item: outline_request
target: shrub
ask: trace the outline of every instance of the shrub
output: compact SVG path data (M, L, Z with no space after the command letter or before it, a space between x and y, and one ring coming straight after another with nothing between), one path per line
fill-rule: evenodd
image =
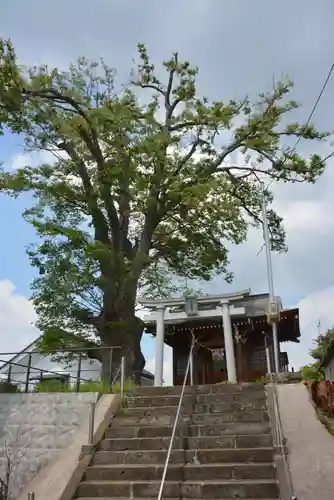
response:
M319 381L323 381L324 379L324 371L322 367L321 367L319 363L312 363L301 368L301 373L303 381L304 380Z

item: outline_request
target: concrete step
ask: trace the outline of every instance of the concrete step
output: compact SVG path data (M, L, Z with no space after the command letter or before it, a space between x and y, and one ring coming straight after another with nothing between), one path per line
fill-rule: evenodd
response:
M208 404L191 404L184 402L181 407L181 411L187 413L215 413L238 412L242 412L256 410L265 410L267 407L265 399L261 400L237 402L231 402ZM118 416L127 415L145 415L154 411L155 414L176 414L177 410L177 405L171 406L154 406L153 404L146 407L141 407L124 405L119 411Z
M150 498L146 497L144 498L139 498L142 500L157 500L157 497L152 497ZM180 500L180 498L166 498L164 495L163 500ZM113 500L124 500L124 498L122 497L113 497ZM110 498L104 497L99 497L99 500L110 500ZM84 498L87 500L96 500L96 498L86 497ZM264 498L260 500L275 500L277 499L268 498ZM242 500L257 500L254 498L246 498ZM136 497L131 499L132 500L140 500ZM211 499L205 499L208 500L217 500L213 498L209 498ZM189 500L194 500L196 499L189 498ZM224 499L227 500L234 500L230 498L228 499Z
M173 481L166 481L164 485L163 496L167 497L199 499L229 499L238 498L247 499L251 498L258 499L273 499L279 497L278 485L275 480L258 480L240 480L198 481L187 481L183 482ZM130 498L137 497L141 498L156 497L158 494L160 486L160 481L108 481L88 481L82 482L78 489L77 493L78 497L117 497Z
M216 436L186 437L175 437L173 443L173 449L194 449L235 448L255 448L268 447L272 446L272 434L256 434L258 435ZM170 437L158 437L146 438L114 438L102 440L99 445L100 450L118 451L135 450L153 450L168 449L170 441Z
M275 450L271 447L263 447L261 448L251 448L201 449L188 450L182 449L172 449L170 457L170 463L187 463L202 464L225 463L272 463ZM92 461L92 465L136 464L157 465L164 464L166 457L166 449L161 450L133 450L115 451L101 450L96 452Z
M155 497L143 497L139 499L141 500L157 500L157 499L156 495ZM180 500L180 498L168 498L164 496L163 495L163 500ZM124 497L113 497L113 499L112 500L124 500ZM111 499L107 497L99 497L99 500L111 500ZM96 498L89 497L85 497L86 500L96 500ZM277 498L276 496L275 499L268 499L270 498L264 499L260 499L263 500L276 500ZM131 499L132 500L139 500L138 496ZM246 498L248 499L243 499L246 500L257 500L253 498ZM208 500L217 500L215 499L205 499ZM234 500L232 499L224 499L227 500ZM191 500L195 500L193 499L188 499Z
M230 422L219 425L188 425L186 424L177 426L176 431L176 436L189 436L193 437L200 436L215 436L247 434L266 434L272 432L268 422L254 422L240 423ZM172 435L172 425L168 426L149 425L145 426L114 426L113 422L106 433L106 438L115 438L168 437Z
M230 422L240 423L241 422L269 422L268 413L264 410L244 410L246 411L218 413L203 413L181 412L179 421L181 426L181 422L192 424L197 424L218 425ZM132 409L131 413L126 411L118 412L112 423L113 427L129 425L133 426L144 425L173 426L176 413L174 407L172 412L169 407L161 407L158 412L156 409Z
M275 479L276 475L276 470L272 464L264 463L255 463L251 464L206 464L202 465L186 464L171 464L167 470L166 480L172 481L207 480L214 480L218 478L222 480L235 479L233 480L256 479ZM118 464L113 466L108 465L104 466L100 465L90 467L86 470L85 477L85 481L99 480L106 481L154 481L161 480L164 468L164 465L130 465Z
M140 500L157 500L157 499L156 495L155 497L141 497ZM168 498L164 496L163 495L163 500L180 500L180 497L174 498ZM113 497L113 499L112 500L124 500L124 497ZM111 499L107 497L99 497L99 500L111 500ZM96 498L89 497L85 497L86 500L96 500ZM262 500L276 500L277 498L278 497L273 498L260 499ZM131 499L132 500L139 500L138 496ZM246 500L257 500L253 498L246 498L248 499L243 499ZM208 500L217 500L215 499L205 499ZM224 499L227 500L234 500L232 499ZM196 500L194 499L187 499L190 500Z
M196 394L198 395L203 394L226 393L234 393L254 391L264 391L264 383L243 383L241 384L217 384L197 386L186 386L184 394ZM158 387L144 386L146 387L134 388L129 390L127 394L134 396L156 396L179 395L181 394L182 386Z
M245 391L239 392L202 394L198 395L192 394L184 394L183 401L185 405L202 404L208 405L209 404L216 404L234 402L245 402L260 401L264 402L266 398L264 391L255 390L257 391ZM152 396L134 396L128 395L125 399L124 406L131 407L148 407L152 406L156 407L163 406L177 406L179 403L180 395Z

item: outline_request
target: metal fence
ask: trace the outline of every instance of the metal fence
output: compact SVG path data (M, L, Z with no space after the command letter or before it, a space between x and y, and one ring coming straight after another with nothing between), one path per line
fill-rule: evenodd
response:
M65 387L70 387L76 392L80 392L80 388L81 384L100 380L101 369L102 365L100 361L90 359L88 354L90 350L106 350L109 368L108 383L110 390L115 382L120 378L120 364L113 361L113 355L115 350L121 348L118 346L106 347L98 346L93 348L81 349L52 350L45 354L36 350L26 353L22 352L0 353L0 383L7 384L7 389L16 388L25 393L32 392L43 382L52 380L57 382ZM74 358L69 361L57 361L52 358L58 355L69 355ZM46 368L42 368L38 366L42 360L51 365L50 369ZM4 358L8 356L12 357L9 360ZM36 363L33 359L38 357ZM53 364L56 368L51 368Z

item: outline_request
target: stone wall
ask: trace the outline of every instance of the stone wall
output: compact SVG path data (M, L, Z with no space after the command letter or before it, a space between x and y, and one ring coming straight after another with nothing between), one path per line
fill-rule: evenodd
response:
M97 393L35 393L33 394L0 394L0 476L2 477L6 460L4 455L10 453L14 461L15 468L12 472L11 478L10 497L15 499L27 482L31 480L44 465L56 456L57 452L69 444L76 429L88 416L91 402L97 400Z

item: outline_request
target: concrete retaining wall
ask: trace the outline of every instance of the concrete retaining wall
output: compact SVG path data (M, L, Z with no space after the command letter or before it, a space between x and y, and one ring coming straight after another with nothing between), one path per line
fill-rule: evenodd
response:
M97 400L97 393L37 393L35 394L0 394L0 473L2 477L5 461L4 455L10 451L14 459L15 469L12 473L10 492L11 498L16 498L22 489L38 472L44 466L62 449L68 445L71 440L76 429L87 417L89 413L90 403Z

